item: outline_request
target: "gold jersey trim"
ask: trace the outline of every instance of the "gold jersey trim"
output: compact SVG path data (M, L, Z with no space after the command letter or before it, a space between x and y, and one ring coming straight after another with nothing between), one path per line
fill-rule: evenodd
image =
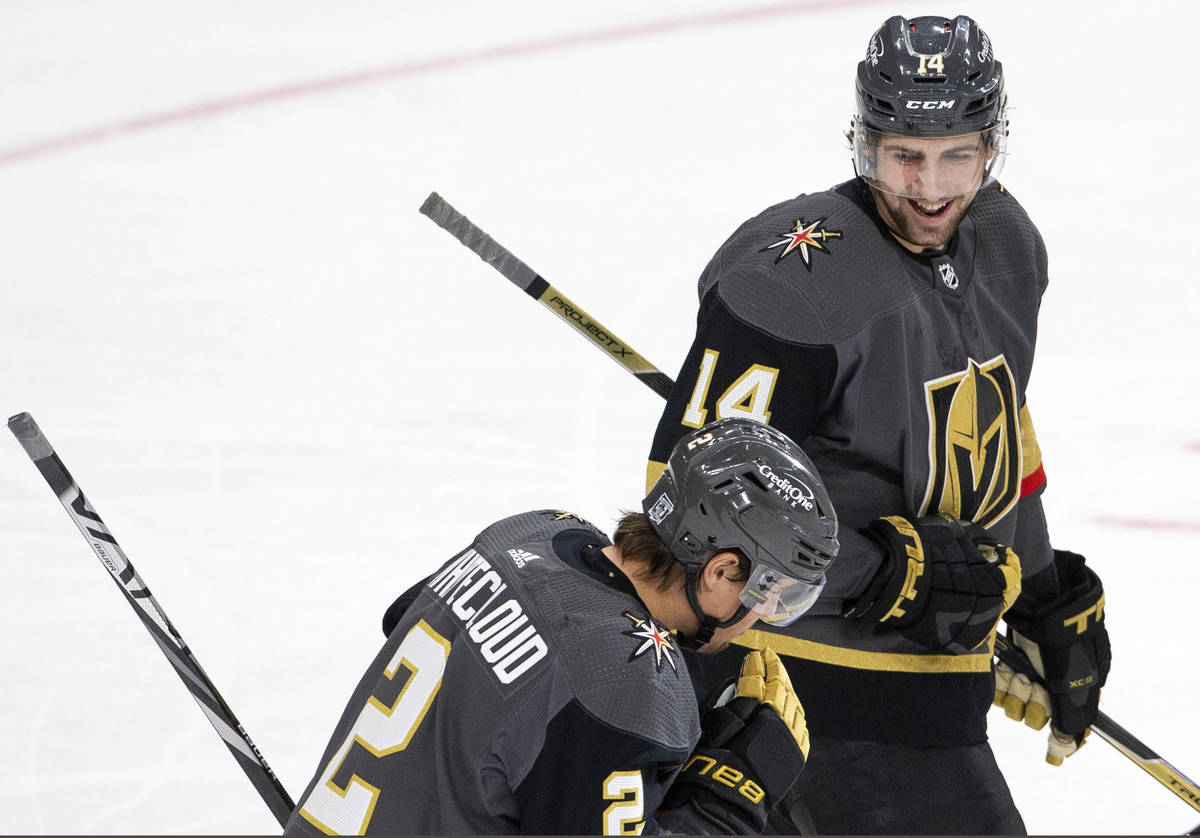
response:
M652 489L666 469L666 464L652 460L648 462L645 491L648 494Z
M1019 413L1022 458L1021 463L1021 476L1024 480L1036 472L1042 465L1042 455L1037 440L1030 412L1026 403L1021 407Z
M875 652L834 646L813 641L753 629L746 632L733 642L738 645L753 649L771 648L778 654L828 664L863 670L918 673L985 673L991 671L994 648L994 631L985 643L971 653L958 655L936 654L918 654Z

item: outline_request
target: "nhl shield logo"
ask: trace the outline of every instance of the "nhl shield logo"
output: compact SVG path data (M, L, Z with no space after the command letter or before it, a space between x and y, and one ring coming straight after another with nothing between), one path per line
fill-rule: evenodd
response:
M957 289L959 285L959 280L953 265L948 262L944 262L937 265L941 280L946 287L952 290Z

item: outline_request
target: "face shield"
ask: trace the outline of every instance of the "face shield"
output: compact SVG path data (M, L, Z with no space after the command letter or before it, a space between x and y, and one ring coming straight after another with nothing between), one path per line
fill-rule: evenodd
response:
M818 583L808 583L783 574L761 562L752 570L748 581L740 595L741 603L752 612L758 615L759 619L773 626L786 626L794 621L809 609L824 587L824 577Z
M911 136L883 132L867 126L857 115L852 121L851 138L856 173L876 189L889 194L926 203L938 203L970 194L998 176L1004 161L1007 124L1003 118L996 126L983 131L940 137Z

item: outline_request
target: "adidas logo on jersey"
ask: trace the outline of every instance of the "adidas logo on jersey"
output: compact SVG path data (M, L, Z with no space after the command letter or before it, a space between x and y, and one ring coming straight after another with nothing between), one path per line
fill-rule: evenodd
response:
M523 568L528 561L536 560L542 558L540 556L519 548L515 548L507 551L514 564L519 568Z

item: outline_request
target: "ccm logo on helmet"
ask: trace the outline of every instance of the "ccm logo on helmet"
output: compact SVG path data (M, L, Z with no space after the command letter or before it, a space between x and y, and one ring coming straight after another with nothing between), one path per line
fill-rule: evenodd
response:
M906 109L935 110L952 109L956 103L956 100L906 100Z

